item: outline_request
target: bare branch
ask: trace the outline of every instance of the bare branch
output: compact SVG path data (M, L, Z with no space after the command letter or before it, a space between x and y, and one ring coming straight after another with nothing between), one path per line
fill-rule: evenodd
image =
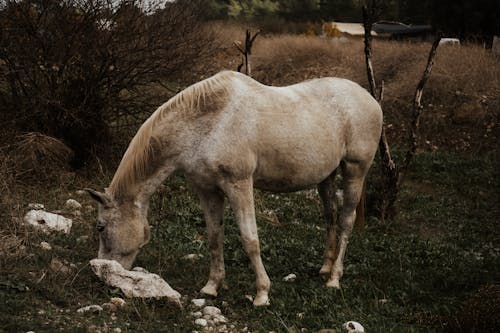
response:
M240 72L243 66L244 64L245 66L245 74L249 76L251 76L251 69L250 58L251 52L253 45L253 43L258 35L260 34L260 30L259 30L252 36L250 31L251 30L247 29L245 35L245 47L244 49L241 47L239 42L234 42L234 44L241 54L244 56L243 61L237 68L238 72Z
M406 171L414 156L415 155L418 143L418 132L420 124L420 118L423 110L423 106L421 104L421 100L423 92L424 87L430 76L439 44L442 37L442 33L438 33L432 45L431 49L429 53L426 67L418 84L415 92L413 104L413 116L410 128L409 148L406 155L402 169L402 170Z

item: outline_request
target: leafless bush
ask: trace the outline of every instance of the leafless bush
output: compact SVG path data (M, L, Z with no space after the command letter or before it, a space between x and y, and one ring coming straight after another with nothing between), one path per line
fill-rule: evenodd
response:
M110 126L117 124L118 119L130 121L143 118L157 102L148 91L148 86L175 79L189 69L197 61L201 61L211 54L214 48L209 34L205 33L190 1L184 1L153 4L146 8L140 0L24 0L20 1L7 1L5 7L0 10L0 26L2 35L0 39L0 102L7 108L0 120L3 126L14 126L23 131L36 131L61 139L75 151L76 163L83 164L98 145L109 138Z
M61 141L43 134L34 132L30 132L17 137L16 143L13 146L10 154L12 161L16 168L15 174L19 177L26 177L26 175L31 175L41 178L55 172L59 172L68 168L70 162L73 156L73 151Z

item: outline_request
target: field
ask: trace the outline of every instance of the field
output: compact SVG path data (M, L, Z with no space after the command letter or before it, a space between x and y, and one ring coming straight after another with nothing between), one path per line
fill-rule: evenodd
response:
M257 214L263 261L272 281L270 306L255 309L246 295L255 295L255 279L239 240L239 234L230 210L226 206L225 233L226 287L209 303L219 307L228 319L227 328L235 332L315 332L322 329L342 331L342 324L350 319L360 322L368 332L482 332L500 326L500 234L498 229L499 205L498 121L500 106L500 60L475 44L458 47L440 47L431 79L423 94L424 112L419 150L397 201L398 214L382 224L369 210L366 230L354 234L348 247L341 291L326 289L323 278L318 273L322 260L325 232L318 195L314 189L286 195L257 192ZM192 298L203 297L198 293L208 277L208 252L203 219L197 200L180 174L168 179L153 198L149 219L153 239L142 251L135 264L160 275L185 297L182 310L161 300L128 299L125 308L113 313L79 314L75 311L83 306L108 302L110 297L123 296L119 290L107 287L92 272L87 262L96 256L98 244L95 222L96 212L92 199L76 194L77 190L87 187L103 188L109 183L121 154L77 172L65 170L49 177L35 177L28 172L22 177L13 177L7 155L1 165L0 260L0 332L188 332L199 329L194 324ZM332 41L306 36L271 35L258 37L252 59L254 77L267 84L284 85L319 76L347 77L366 86L362 41ZM425 64L429 43L377 41L374 46L374 63L377 80L385 80L386 91L383 103L391 145L397 158L404 153L412 95ZM37 233L20 223L29 203L41 202L51 211L59 211L70 197L83 203L82 216L74 216L73 230L68 236ZM231 42L243 36L242 30L221 30L220 39L226 41L213 62L200 64L183 81L183 86L224 69L235 69L240 60ZM379 169L376 161L368 183L368 202L377 196L371 184L379 179ZM134 131L118 134L117 149L121 152ZM198 260L185 260L187 254L202 254ZM39 247L43 240L53 248L46 252ZM290 273L297 274L294 282L282 281ZM54 259L58 259L66 269L54 269Z

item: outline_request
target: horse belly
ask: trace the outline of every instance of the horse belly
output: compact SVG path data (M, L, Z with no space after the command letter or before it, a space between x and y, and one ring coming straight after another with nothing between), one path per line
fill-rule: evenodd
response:
M275 192L290 192L305 189L318 184L326 178L336 169L340 162L340 154L336 154L333 146L328 149L318 149L318 147L301 147L280 147L281 149L275 147L267 150L258 156L257 167L253 176L255 187L264 190Z

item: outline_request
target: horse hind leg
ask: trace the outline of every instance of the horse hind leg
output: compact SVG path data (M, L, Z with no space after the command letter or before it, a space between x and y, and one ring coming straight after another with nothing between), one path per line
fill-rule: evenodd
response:
M211 296L217 296L217 291L225 277L225 272L223 250L224 229L223 222L224 194L221 191L217 190L206 191L208 190L195 189L198 194L206 222L207 232L210 254L210 270L208 282L206 284L201 290L200 292Z
M337 204L335 196L335 177L338 170L334 170L327 178L318 185L318 192L323 204L324 216L326 223L326 244L324 257L324 261L319 273L322 274L330 274L336 257L337 247Z
M365 163L361 162L350 162L346 161L342 164L343 180L343 187L344 197L342 209L338 223L339 233L339 237L337 249L337 255L335 259L331 270L330 277L326 284L327 287L340 288L340 280L343 274L343 262L345 255L349 237L352 231L356 215L356 208L360 199L362 191L364 179L368 169Z

